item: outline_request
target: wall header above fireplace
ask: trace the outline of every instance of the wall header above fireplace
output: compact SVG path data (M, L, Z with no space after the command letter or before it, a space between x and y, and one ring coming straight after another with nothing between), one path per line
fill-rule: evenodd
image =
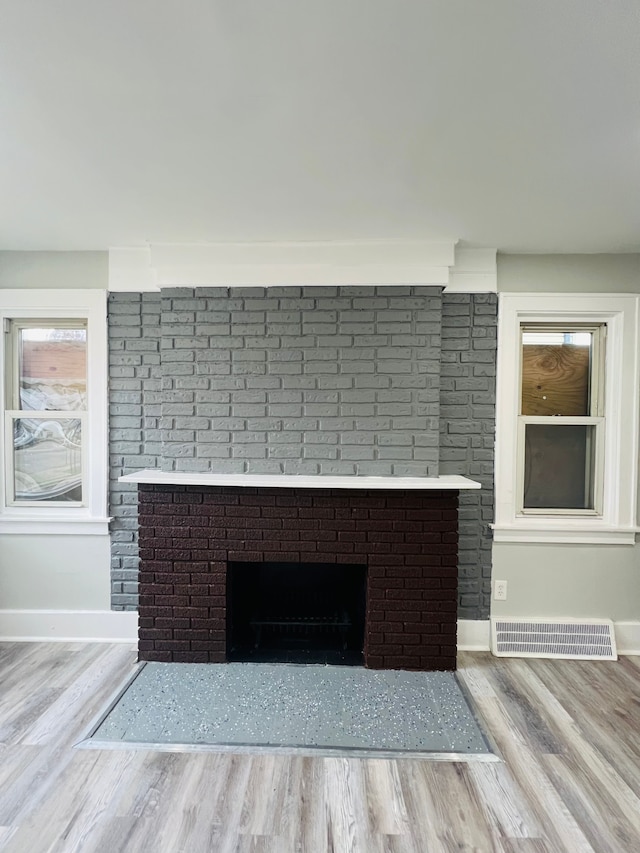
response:
M376 286L405 286L409 284L446 287L450 293L497 292L495 248L475 248L457 245L457 239L442 240L376 240L183 244L151 244L145 247L113 248L109 250L109 291L152 291L178 287L253 287Z
M284 475L228 474L212 472L168 472L157 469L145 469L119 477L120 482L152 484L245 487L292 488L301 489L400 490L448 490L481 489L481 484L464 476L446 475L435 477L340 476L320 475Z

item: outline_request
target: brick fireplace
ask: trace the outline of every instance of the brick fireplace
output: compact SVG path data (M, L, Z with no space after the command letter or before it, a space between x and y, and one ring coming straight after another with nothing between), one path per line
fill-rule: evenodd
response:
M110 388L110 507L112 608L130 610L138 608L137 471L157 468L168 474L186 474L290 477L287 487L310 488L303 478L317 478L319 488L328 488L327 478L343 477L360 486L373 480L421 479L420 488L449 489L437 478L457 475L482 481L482 492L460 491L458 558L458 619L486 619L489 611L492 540L497 296L489 293L457 293L426 285L381 287L359 286L246 287L178 287L143 293L114 292L109 295Z
M193 662L226 662L229 658L228 594L229 566L244 563L292 563L298 572L316 564L366 567L363 663L368 668L433 670L452 670L456 666L458 488L474 488L480 485L460 477L415 480L412 488L402 489L399 481L389 488L379 481L374 488L352 486L344 488L246 486L169 482L157 482L160 472L139 472L156 476L128 475L127 480L139 482L139 535L140 561L139 656L141 660ZM286 481L318 479L289 477ZM421 489L414 484L422 482L428 487Z

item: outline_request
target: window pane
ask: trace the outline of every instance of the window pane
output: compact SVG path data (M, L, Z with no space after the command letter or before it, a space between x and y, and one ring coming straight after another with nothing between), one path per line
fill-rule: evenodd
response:
M523 415L546 416L590 416L590 397L593 333L588 331L551 331L547 330L533 331L523 331L522 362L522 400L521 411Z
M65 328L43 327L39 328L19 328L18 333L19 381L20 395L19 406L20 410L53 411L86 410L86 357L87 337L86 328Z
M594 509L594 473L595 425L566 425L555 424L525 424L524 509Z
M80 419L60 418L48 420L19 418L14 421L14 476L16 501L82 501L81 462L81 423Z

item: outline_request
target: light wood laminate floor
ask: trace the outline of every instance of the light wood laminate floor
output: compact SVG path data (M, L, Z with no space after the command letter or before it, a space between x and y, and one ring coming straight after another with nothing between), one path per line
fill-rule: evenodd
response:
M124 749L102 751L73 748L134 664L134 649L121 645L0 643L0 852L5 853L269 853L445 853L452 851L497 851L501 853L633 853L640 850L640 659L627 657L615 663L498 659L484 653L460 654L460 672L503 761L479 763L315 757L297 755L157 752Z

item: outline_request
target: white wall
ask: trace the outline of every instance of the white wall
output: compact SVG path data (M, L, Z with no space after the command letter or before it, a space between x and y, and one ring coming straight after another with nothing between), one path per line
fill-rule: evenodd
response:
M0 636L75 636L85 631L79 628L78 618L69 620L68 612L73 611L77 618L84 612L91 611L89 622L99 626L91 629L91 636L101 636L110 631L107 621L119 622L110 635L117 638L127 633L122 617L129 614L110 614L110 566L109 537L105 535L40 535L0 534ZM49 288L54 289L87 288L108 289L108 254L104 252L0 252L0 288ZM41 631L32 611L49 611ZM96 611L105 613L110 618L100 620ZM63 614L58 618L50 615L51 610ZM21 618L22 613L30 613L29 617Z
M2 534L0 538L0 609L108 610L110 606L109 553L109 536L63 535L35 535Z
M589 292L640 293L640 254L630 254L608 255L604 254L584 255L504 255L498 254L497 259L498 292Z
M640 547L493 544L493 577L509 580L508 601L493 603L493 613L503 616L601 616L623 621L640 621ZM107 537L83 536L26 537L8 534L0 537L0 636L7 633L2 624L2 611L39 610L95 611L109 608L109 553ZM524 256L498 256L498 291L640 292L640 255ZM0 288L28 287L39 288L107 288L108 261L106 252L0 252Z
M609 618L615 621L640 621L640 550L638 546L574 545L561 545L510 543L493 543L493 578L508 580L508 600L498 602L492 601L492 615L520 617L588 617Z
M45 288L58 289L81 288L98 288L106 290L108 286L108 252L69 252L42 251L44 252L0 251L0 288Z
M640 622L640 546L561 545L520 543L494 543L492 578L508 580L508 597L506 601L492 601L492 615L517 617L560 616L611 618L615 621ZM604 255L498 256L498 292L640 292L640 254Z

